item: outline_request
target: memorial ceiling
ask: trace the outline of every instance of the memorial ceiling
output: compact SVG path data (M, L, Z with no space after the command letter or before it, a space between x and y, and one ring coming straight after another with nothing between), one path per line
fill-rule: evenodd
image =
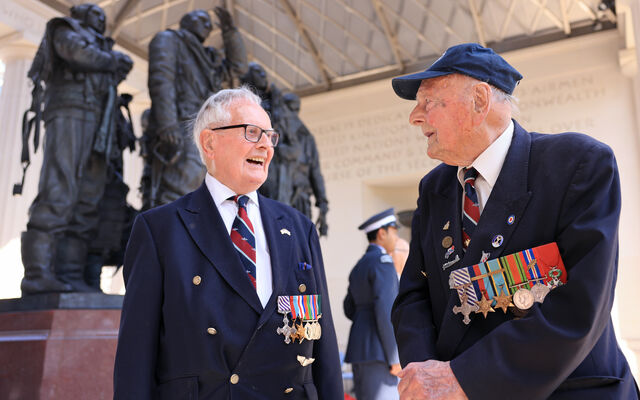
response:
M464 42L478 42L500 51L506 51L616 27L615 1L587 0L93 0L106 11L108 23L107 33L125 50L147 59L147 47L154 34L163 29L176 29L182 15L194 9L206 9L216 22L214 6L224 6L231 11L237 26L244 37L249 59L263 65L271 81L284 88L305 95L420 70L438 57L449 46ZM82 0L39 0L66 15L71 5L87 2ZM215 29L205 44L217 47L221 45L220 31Z

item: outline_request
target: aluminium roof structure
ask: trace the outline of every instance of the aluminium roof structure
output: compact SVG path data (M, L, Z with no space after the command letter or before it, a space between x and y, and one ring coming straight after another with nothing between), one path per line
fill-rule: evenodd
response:
M465 42L477 42L501 52L616 27L615 1L594 0L94 0L105 10L107 17L107 33L123 48L147 60L147 45L157 32L168 28L177 29L180 17L193 9L207 9L214 23L218 21L213 10L216 5L229 9L245 41L249 59L263 65L271 81L284 89L303 95L349 86L364 82L421 70L440 55L449 46ZM71 6L87 2L80 0L39 0L66 15ZM220 29L215 29L205 43L218 48L222 45Z

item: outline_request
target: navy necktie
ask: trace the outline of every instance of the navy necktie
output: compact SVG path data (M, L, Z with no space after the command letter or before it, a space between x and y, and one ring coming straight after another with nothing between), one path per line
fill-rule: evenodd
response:
M231 197L238 204L238 212L232 226L230 237L233 244L239 255L246 272L254 288L256 288L256 250L254 229L248 216L246 207L249 197L245 195Z
M470 168L464 168L464 199L463 214L462 227L463 249L466 250L470 243L472 235L480 218L480 213L477 194L475 187L475 181L478 175L478 171L474 167Z

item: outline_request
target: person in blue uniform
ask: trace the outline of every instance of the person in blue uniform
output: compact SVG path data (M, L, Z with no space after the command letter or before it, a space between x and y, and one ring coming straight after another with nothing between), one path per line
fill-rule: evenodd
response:
M114 371L114 399L343 399L340 362L319 241L315 226L306 216L288 206L261 196L256 190L264 182L278 137L267 114L260 105L261 99L247 88L221 90L210 97L201 108L194 124L194 138L208 172L201 187L174 202L144 212L136 218L126 252L123 272L126 285Z
M345 361L352 364L355 394L358 400L392 400L398 398L397 384L400 367L397 348L390 318L391 307L398 292L398 280L391 254L394 250L398 238L395 213L393 207L373 216L357 228L366 233L369 243L366 252L350 273L348 292L343 304L345 315L353 321L350 332Z
M513 91L523 75L492 50L471 42L451 47L425 71L393 79L392 84L397 96L416 102L409 118L411 124L420 127L428 142L427 156L443 162L421 179L417 208L413 216L410 252L400 282L399 293L391 314L403 369L399 389L401 399L638 399L638 390L628 364L617 343L610 314L614 299L618 258L618 230L621 202L618 168L612 148L586 135L572 132L549 135L527 131L512 119ZM526 313L508 313L506 307L482 314L478 308L465 322L461 316L457 291L451 289L450 273L467 267L555 241L566 269L566 283L550 291L541 302L530 303Z

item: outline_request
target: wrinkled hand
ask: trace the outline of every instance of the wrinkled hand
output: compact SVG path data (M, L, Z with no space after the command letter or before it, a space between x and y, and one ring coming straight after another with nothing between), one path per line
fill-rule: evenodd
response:
M401 365L399 364L392 364L390 367L390 374L395 375L393 376L398 376L398 375L402 370Z
M398 388L401 400L426 399L430 399L467 400L468 399L458 382L450 367L450 363L432 360L422 362L415 362L408 365L398 375L401 379Z
M222 31L225 32L230 30L234 28L232 17L230 13L226 9L222 7L216 6L214 10L219 22L218 24Z

